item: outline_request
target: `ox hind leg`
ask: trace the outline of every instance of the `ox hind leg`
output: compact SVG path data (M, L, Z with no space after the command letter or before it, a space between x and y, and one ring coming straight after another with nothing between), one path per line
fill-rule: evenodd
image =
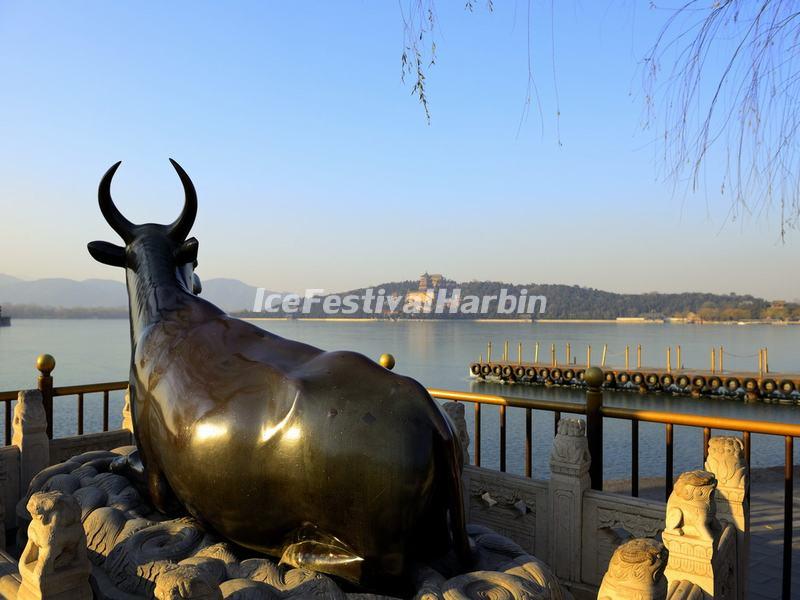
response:
M157 459L157 454L153 449L154 443L150 428L152 410L141 410L147 408L150 404L144 404L140 407L134 385L130 389L131 412L133 420L133 428L136 450L128 455L117 466L119 472L126 475L136 483L136 487L147 496L154 507L162 513L169 514L185 508L192 512L191 507L182 507L166 478Z
M461 476L463 469L463 451L457 435L453 432L449 440L442 440L441 447L441 452L444 456L445 468L445 474L447 478L447 487L448 511L450 515L450 531L457 556L463 567L471 567L473 562L472 547L467 531L467 516L464 507L464 486Z
M464 572L473 564L473 554L470 540L466 531L466 519L462 486L462 451L455 436L450 438L436 434L433 448L435 459L436 486L432 503L427 511L417 522L412 540L413 546L411 550L416 560L433 567L438 571L452 577Z
M165 476L161 470L150 466L146 470L147 482L147 486L151 501L155 507L162 513L169 514L180 509L180 504Z
M177 500L163 474L158 470L152 467L145 468L139 449L113 460L110 466L110 471L123 476L130 481L142 496L148 498L154 507L162 513L169 513L178 508Z
M440 475L443 479L443 494L448 515L449 533L455 553L462 568L472 567L473 559L471 543L466 530L466 518L462 477L463 465L463 451L457 435L450 427L450 437L437 437L436 450L438 456L437 464L441 467Z

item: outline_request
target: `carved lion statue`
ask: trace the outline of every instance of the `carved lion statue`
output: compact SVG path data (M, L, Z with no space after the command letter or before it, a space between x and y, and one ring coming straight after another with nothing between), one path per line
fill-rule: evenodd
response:
M744 447L742 441L737 437L714 437L709 440L708 455L705 466L707 471L713 472L718 481L720 486L733 487L738 487L746 474L747 467L744 457Z
M586 428L585 420L580 419L564 418L559 421L558 426L558 435L573 437L581 437L585 436Z
M34 493L26 506L33 520L28 527L28 542L20 558L20 567L29 569L34 575L41 576L78 565L85 565L88 576L89 564L86 554L86 538L81 522L81 511L80 506L73 496L59 491Z
M717 481L712 473L700 470L684 472L678 479L667 503L665 531L670 531L679 534L708 540L713 539L712 530L716 512L714 497Z
M667 592L667 582L663 575L666 564L666 553L663 544L651 539L635 538L620 545L614 552L598 593L598 600L616 600L620 598L636 598L642 600L664 600Z
M558 426L558 431L553 443L551 454L551 465L555 462L573 464L588 463L590 459L588 448L588 442L586 436L586 424L582 419L564 418L559 421Z

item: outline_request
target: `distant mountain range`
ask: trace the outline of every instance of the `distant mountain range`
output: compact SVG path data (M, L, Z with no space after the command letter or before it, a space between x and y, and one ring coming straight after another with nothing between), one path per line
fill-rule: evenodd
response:
M749 295L698 293L667 293L623 294L576 286L548 284L513 284L494 281L455 282L437 275L436 289L441 291L460 289L463 296L497 296L502 288L515 295L523 290L530 296L546 296L546 312L534 315L536 319L613 319L621 317L648 317L653 318L678 316L707 321L733 321L755 319L800 320L800 305L795 303L773 302ZM123 283L111 280L91 279L81 281L59 278L53 278L28 281L0 274L0 305L4 305L4 314L12 317L122 317L127 315L127 293ZM203 290L201 296L228 312L248 316L298 316L325 317L320 301L308 315L285 314L281 311L252 313L257 288L235 279L218 278L203 281ZM382 283L371 288L387 295L410 297L420 294L420 279ZM502 314L494 308L483 314L418 314L409 318L510 318L522 315ZM384 311L379 315L359 310L342 316L406 318L402 311ZM367 287L341 293L363 297ZM265 296L275 293L267 290Z
M92 309L105 309L97 312L110 316L119 312L127 314L127 293L125 285L121 282L101 279L90 279L79 281L62 278L51 278L28 281L6 275L0 274L0 305L6 305L6 313L10 316L34 315L40 312L37 308L86 309L83 313ZM203 281L203 297L228 312L252 310L256 288L236 279L218 278Z

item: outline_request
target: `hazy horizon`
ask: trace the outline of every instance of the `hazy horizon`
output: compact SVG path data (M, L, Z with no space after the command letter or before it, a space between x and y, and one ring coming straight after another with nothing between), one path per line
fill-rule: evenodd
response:
M556 11L554 18L558 104L552 73L549 18L533 20L533 65L543 113L540 123L535 101L521 126L527 79L526 30L522 7L496 6L493 12L440 4L437 64L428 73L431 125L399 76L404 26L396 3L217 4L88 4L77 10L67 3L5 3L0 6L0 56L4 93L0 122L0 272L21 278L122 279L122 272L94 262L85 249L89 240L119 241L98 212L96 190L100 177L114 161L123 160L112 189L120 209L134 222L170 222L180 210L183 190L167 159L176 158L196 182L200 211L192 234L200 240L199 275L204 279L230 277L258 287L296 291L311 286L340 291L382 281L403 280L431 267L453 279L566 284L627 293L703 291L790 300L800 298L800 281L791 276L799 256L795 230L781 243L778 206L730 222L730 197L706 188L695 194L674 191L661 178L656 133L642 130L641 59L663 24L664 13L602 3Z
M329 294L345 293L356 289L371 288L376 288L384 284L405 281L416 281L419 276L405 277L364 282L352 287L319 288L318 286L309 285L296 289L281 289L273 288L251 281L222 276L222 277L205 278L204 281L223 281L228 280L238 282L254 288L262 288L275 293L295 293L302 294L308 291L312 291ZM31 279L0 273L0 277L9 276L27 283L45 280L67 280L79 283L92 281L114 282L125 286L125 278L121 276L117 278L111 277L93 277L80 279L58 276L44 277ZM499 282L512 286L561 285L572 287L580 284L564 283L555 283L547 281L521 281L494 279L479 280L474 278L459 280L448 277L447 274L443 274L446 280L458 283L465 283L473 281ZM719 293L704 289L687 289L675 291L667 291L655 289L638 292L626 292L607 287L595 287L591 289L618 294L668 294ZM796 303L800 303L800 298L774 298L750 294L740 294L744 295L750 295L770 301L779 300ZM423 271L431 274L435 271ZM723 295L729 292L718 292ZM0 296L0 304L4 300Z

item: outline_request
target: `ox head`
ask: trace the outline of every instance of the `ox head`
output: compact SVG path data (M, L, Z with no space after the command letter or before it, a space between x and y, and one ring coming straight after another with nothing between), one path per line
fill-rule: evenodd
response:
M113 230L121 237L125 244L121 246L101 241L95 241L88 244L89 253L98 261L108 265L122 267L138 274L145 268L156 269L161 275L173 273L180 284L193 293L200 293L200 280L193 272L197 264L198 242L196 238L187 238L197 213L197 195L191 179L177 162L170 159L184 187L185 199L183 210L176 220L168 225L148 223L144 224L134 224L124 217L113 202L110 189L112 179L121 162L114 164L105 174L100 183L98 192L99 206L104 217Z

